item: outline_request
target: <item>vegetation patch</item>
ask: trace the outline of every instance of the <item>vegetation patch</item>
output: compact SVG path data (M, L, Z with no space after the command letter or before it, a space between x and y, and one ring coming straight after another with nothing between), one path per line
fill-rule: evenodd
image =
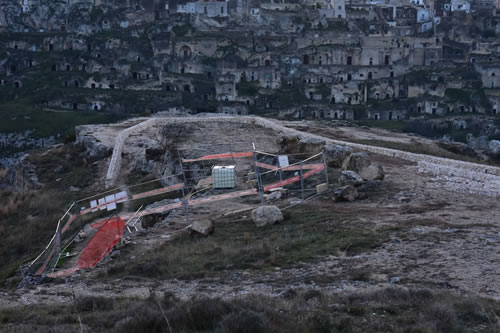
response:
M193 279L217 274L218 272L239 269L266 270L276 266L289 267L305 261L316 260L322 256L343 254L354 255L374 249L387 239L384 236L363 228L355 228L351 223L333 222L331 212L324 208L307 209L301 208L288 211L286 220L280 224L257 229L252 222L220 223L216 224L216 231L209 238L202 238L185 235L175 240L166 242L137 260L130 261L125 249L121 249L125 254L108 268L107 272L101 277L138 276L149 278L170 277Z
M345 292L329 295L317 290L289 290L280 296L273 297L258 295L250 295L231 299L211 298L201 296L183 300L168 292L161 297L150 291L150 297L143 299L112 298L89 296L77 296L72 305L31 305L0 310L1 323L13 327L20 325L32 325L44 330L64 327L68 332L84 329L94 332L229 332L377 332L462 332L474 331L495 332L499 329L500 302L493 300L432 289L391 287L367 292Z

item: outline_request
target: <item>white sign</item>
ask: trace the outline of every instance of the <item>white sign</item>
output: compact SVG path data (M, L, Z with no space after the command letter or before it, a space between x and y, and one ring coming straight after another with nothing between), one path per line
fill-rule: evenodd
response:
M91 211L93 212L97 212L98 210L97 206L97 202L98 201L94 200L90 202L90 205L92 209Z
M115 194L117 204L118 203L119 203L127 201L127 192L125 191L121 191L123 192L119 192Z
M289 166L288 156L286 155L278 155L279 166L282 167L284 167Z
M106 207L108 211L115 210L116 208L116 201L114 193L113 195L110 195L106 196L106 203L107 203Z
M102 210L106 209L105 202L105 198L100 198L99 200L98 198L99 209Z

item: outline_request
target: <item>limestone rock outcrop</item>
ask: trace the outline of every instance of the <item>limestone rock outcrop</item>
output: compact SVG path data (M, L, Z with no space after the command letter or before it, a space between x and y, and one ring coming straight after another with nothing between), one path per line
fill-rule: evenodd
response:
M283 216L281 210L275 206L270 205L268 206L261 206L254 209L251 213L252 220L256 225L257 227L261 227L266 225L275 224L283 220Z
M96 136L94 136L92 132L88 130L89 126L76 126L76 144L82 144L86 150L85 155L91 159L99 160L108 156L112 153L113 149L109 146L104 144L98 140Z
M40 189L41 185L37 175L35 166L28 161L29 154L25 154L25 155L18 159L15 164L8 168L4 176L0 178L0 190L10 190L16 192L18 191Z
M346 160L352 155L352 148L346 146L336 145L325 145L324 148L325 157L328 167L337 168L341 168Z
M342 170L350 170L355 172L365 180L371 181L374 180L384 180L385 174L383 168L379 165L371 161L367 154L363 152L358 152L352 154L349 159L345 160L343 165Z
M191 226L191 230L204 236L208 236L209 235L214 231L215 227L213 221L206 219L202 219L204 220L196 220L192 222Z

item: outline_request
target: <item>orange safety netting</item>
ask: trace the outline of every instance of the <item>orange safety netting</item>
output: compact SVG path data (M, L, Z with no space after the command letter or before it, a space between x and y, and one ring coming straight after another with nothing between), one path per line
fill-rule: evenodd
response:
M125 227L125 221L118 217L112 217L112 218L104 220L93 225L93 228L102 226L89 242L82 252L78 260L77 265L80 269L93 267L110 252L116 243L120 241L124 233Z

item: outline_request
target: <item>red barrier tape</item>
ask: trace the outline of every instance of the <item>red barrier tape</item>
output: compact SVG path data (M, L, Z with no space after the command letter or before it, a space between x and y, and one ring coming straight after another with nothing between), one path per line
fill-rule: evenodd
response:
M264 186L264 192L270 191L270 190L287 185L288 185L295 182L300 181L300 175L298 175L279 182L274 183L266 186ZM324 170L324 165L321 163L318 167L311 170L303 174L302 178L305 179L315 174Z

